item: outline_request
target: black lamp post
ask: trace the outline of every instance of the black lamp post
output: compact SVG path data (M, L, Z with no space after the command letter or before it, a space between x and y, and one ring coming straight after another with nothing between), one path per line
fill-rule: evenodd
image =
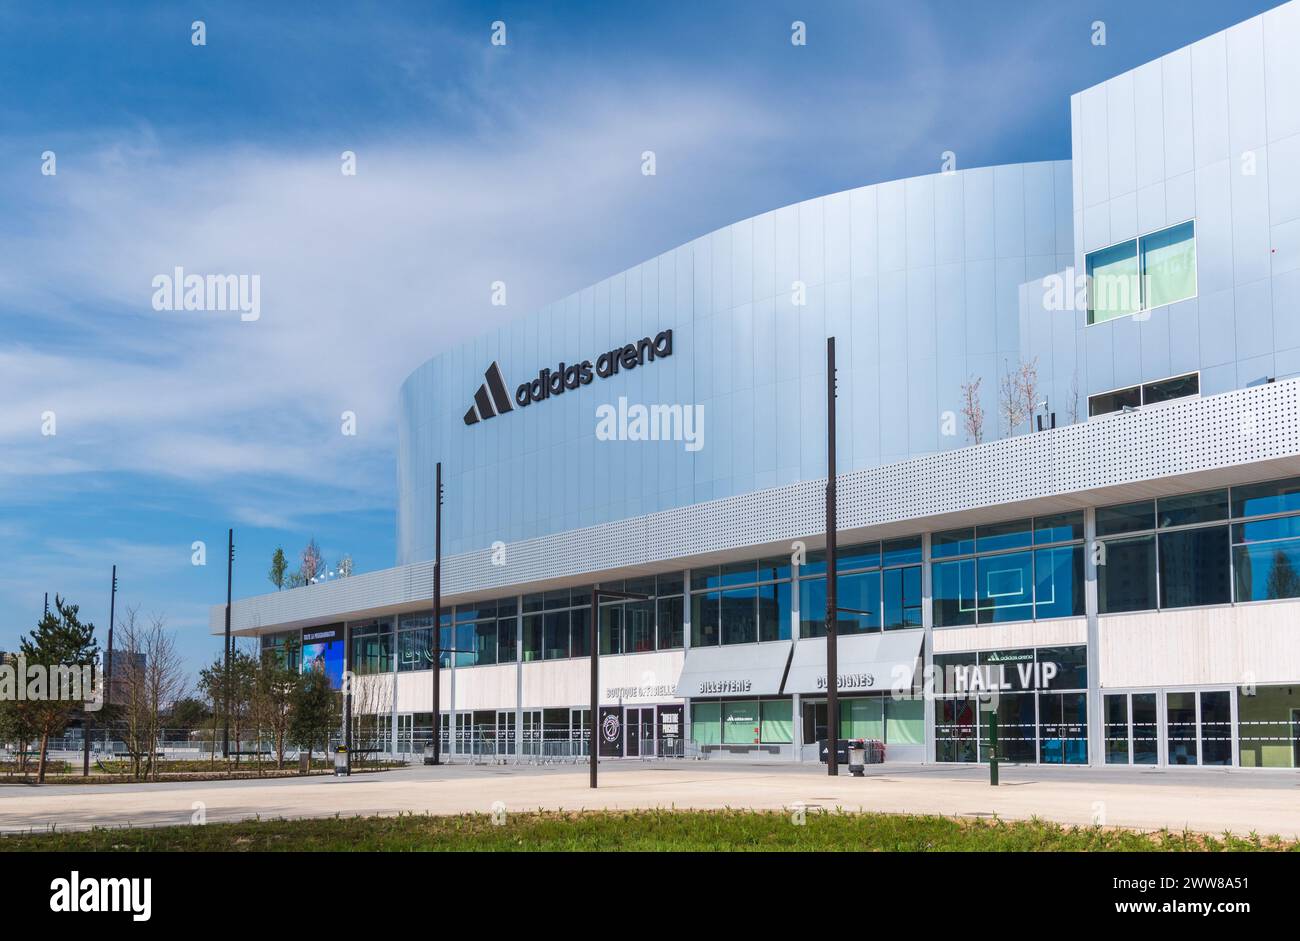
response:
M601 597L629 600L649 600L649 595L601 588L593 586L591 596L591 608L589 634L590 656L590 693L591 715L589 731L590 788L597 788L598 782L599 714L599 601Z
M228 532L228 550L227 595L224 619L223 690L223 712L224 716L223 733L223 758L229 758L230 704L231 690L230 673L231 647L232 643L231 632L231 612L234 545L233 540L233 527Z
M441 600L441 513L443 502L443 494L441 462L436 463L435 548L434 577L434 614L432 632L432 739L433 748L432 764L440 765L440 697L441 645L440 640L442 607Z
M827 461L828 476L826 490L826 553L827 575L826 601L827 693L828 732L827 767L829 776L838 776L837 748L839 732L837 654L837 623L839 614L837 585L836 496L836 391L835 337L828 337L827 344Z

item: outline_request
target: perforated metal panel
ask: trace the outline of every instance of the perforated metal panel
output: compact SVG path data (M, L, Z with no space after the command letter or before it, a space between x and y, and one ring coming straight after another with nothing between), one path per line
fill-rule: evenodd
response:
M840 479L839 523L844 531L879 526L1287 458L1300 458L1300 379L1186 401L843 475ZM652 565L817 535L824 527L824 478L507 545L505 565L493 565L491 548L447 558L443 592L447 599L499 589L525 591L534 583ZM246 630L427 601L431 596L433 564L425 562L239 601L232 611L232 629ZM213 632L222 630L224 607L212 608Z

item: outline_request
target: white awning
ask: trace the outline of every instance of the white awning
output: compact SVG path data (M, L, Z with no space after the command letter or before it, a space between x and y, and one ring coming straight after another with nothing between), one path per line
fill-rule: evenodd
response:
M780 692L782 680L787 669L793 644L789 640L751 644L688 648L676 691L676 697L687 698L756 695L774 695Z
M837 647L838 689L845 692L875 690L887 691L898 686L911 690L924 631L918 630L840 636ZM781 691L785 693L816 694L826 692L826 638L804 638L794 645L794 652L787 679Z

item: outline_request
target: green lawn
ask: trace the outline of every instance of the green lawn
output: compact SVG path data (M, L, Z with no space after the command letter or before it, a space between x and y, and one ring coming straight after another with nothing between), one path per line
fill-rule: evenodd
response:
M29 851L468 851L718 851L741 850L809 851L830 850L918 851L1123 851L1276 850L1297 851L1300 846L1271 838L1212 837L1181 833L1146 834L1112 829L1064 827L1044 821L1008 822L881 814L808 813L802 825L796 825L788 813L739 811L639 811L615 812L511 814L498 826L490 815L327 818L310 820L261 820L193 826L11 835L0 838L0 852Z

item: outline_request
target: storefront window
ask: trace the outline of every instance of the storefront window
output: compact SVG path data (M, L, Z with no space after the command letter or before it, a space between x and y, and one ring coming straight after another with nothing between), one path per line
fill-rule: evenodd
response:
M883 700L877 696L870 698L848 698L839 700L840 718L840 738L857 738L884 741Z
M765 700L760 703L761 723L760 739L763 743L782 744L791 743L793 739L792 700L788 699Z
M889 745L924 745L924 701L920 699L891 699L885 700L885 742Z
M759 709L759 702L755 700L727 701L721 703L722 727L722 744L759 744L761 731Z
M1237 690L1237 720L1239 763L1242 767L1300 768L1300 685L1285 686L1259 686L1248 692L1246 687Z
M721 704L716 702L698 702L691 705L692 725L691 732L692 740L699 745L715 745L721 743Z

